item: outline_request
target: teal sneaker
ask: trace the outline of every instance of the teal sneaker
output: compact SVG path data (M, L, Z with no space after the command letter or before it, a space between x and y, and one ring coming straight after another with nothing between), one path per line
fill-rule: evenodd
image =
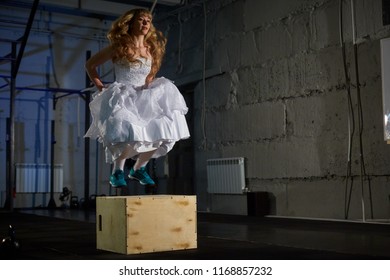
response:
M127 186L127 184L124 178L124 174L123 170L117 169L110 177L110 185L113 187L123 187Z
M139 181L140 183L141 184L145 186L153 186L157 185L155 183L146 171L146 167L142 167L138 170L134 171L134 169L132 168L129 173L128 177L131 179L134 179Z

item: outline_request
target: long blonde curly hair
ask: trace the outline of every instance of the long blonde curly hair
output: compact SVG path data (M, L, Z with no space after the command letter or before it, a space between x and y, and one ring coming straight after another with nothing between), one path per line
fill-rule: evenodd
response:
M110 30L107 35L108 38L113 48L113 61L116 62L125 59L132 63L138 62L136 59L137 54L135 48L135 43L132 36L130 36L129 31L135 19L139 16L144 16L145 15L152 19L152 14L147 9L134 9L125 13L113 23ZM145 45L148 49L153 59L151 71L148 77L154 78L161 66L163 57L165 53L165 49L167 40L163 34L155 28L151 22L149 31L145 37L144 42Z

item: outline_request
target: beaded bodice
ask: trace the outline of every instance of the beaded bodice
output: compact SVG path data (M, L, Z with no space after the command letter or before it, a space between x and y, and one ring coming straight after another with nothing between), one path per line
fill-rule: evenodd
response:
M120 83L133 85L134 86L141 86L145 84L145 80L146 76L150 73L151 67L151 60L141 57L138 59L140 63L115 63L114 66L116 78L116 81Z

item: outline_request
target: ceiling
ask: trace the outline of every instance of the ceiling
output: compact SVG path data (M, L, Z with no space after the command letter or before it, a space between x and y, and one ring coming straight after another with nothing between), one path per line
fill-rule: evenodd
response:
M160 14L168 13L183 6L189 2L191 2L187 0L114 0L39 0L39 9L53 12L71 14L87 17L91 17L110 20L113 20L126 11L135 8L141 8L150 9L153 7L153 12ZM33 4L34 0L1 0L0 7L5 6L19 8L31 8Z

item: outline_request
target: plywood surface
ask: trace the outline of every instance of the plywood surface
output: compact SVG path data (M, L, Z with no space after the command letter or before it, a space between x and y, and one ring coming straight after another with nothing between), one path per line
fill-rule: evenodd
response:
M114 252L122 253L126 253L126 212L126 200L122 199L114 200L116 201L104 199L97 198L96 216L97 220L96 222L97 238L97 249L101 249Z
M128 252L132 253L148 251L148 252L196 248L196 201L194 196L153 196L149 197L143 197L136 200L132 199L128 199L127 207L128 231Z
M113 251L121 253L134 254L141 253L191 249L197 247L196 196L154 195L147 195L143 196L123 196L101 197L97 198L97 235L98 249ZM99 215L102 215L102 225L99 229Z

